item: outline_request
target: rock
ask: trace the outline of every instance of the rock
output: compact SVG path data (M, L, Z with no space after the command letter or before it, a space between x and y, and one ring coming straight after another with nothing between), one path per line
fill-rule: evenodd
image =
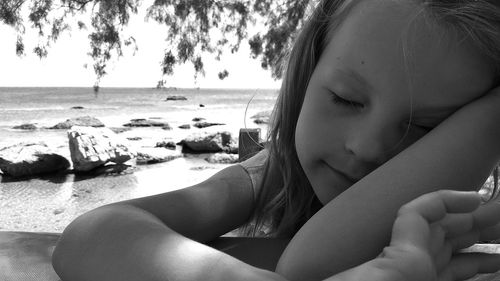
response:
M251 117L250 117L251 119L262 118L267 118L269 119L272 113L272 111L270 110L266 110L268 111L263 111L259 112Z
M165 124L162 128L164 130L172 130L172 128L169 124Z
M143 139L140 137L127 137L128 140L133 141L138 141Z
M16 177L30 176L42 174L53 173L66 170L70 167L70 162L64 157L55 153L44 143L25 143L7 147L0 150L0 168L5 175Z
M68 119L66 121L59 123L54 126L49 128L50 129L72 129L70 128L74 126L95 127L103 127L105 126L101 121L94 117L88 116L83 116L85 117L80 117Z
M230 164L237 163L238 161L238 157L236 154L216 153L204 159L207 161L207 162L215 164Z
M73 106L75 107L71 107L71 109L76 110L81 110L85 108L82 106Z
M165 141L160 141L162 142L157 142L155 147L167 148L168 149L175 150L176 148L176 144L174 142L170 141L169 142Z
M62 208L55 209L53 212L54 215L57 215L63 213L65 210L66 209L62 207Z
M179 143L182 147L183 152L202 153L206 153L221 152L224 148L229 146L232 141L231 133L227 132L211 133L200 133L191 135L186 138Z
M135 153L129 149L125 143L113 132L107 128L98 128L75 126L74 125L68 133L70 152L74 170L80 172L86 172L110 162L121 164L135 157Z
M26 130L35 130L37 129L36 125L29 123L25 123L27 124L17 125L19 126L14 126L13 129Z
M212 126L224 125L226 124L220 123L216 123L202 122L198 122L193 125L194 126L201 129L202 128L204 128Z
M194 122L199 122L207 119L199 117L198 117L196 117L191 120Z
M253 119L255 120L253 122L256 124L268 124L269 122L269 118L262 117L260 118Z
M160 127L164 128L166 127L170 128L170 126L167 122L154 120L148 119L132 119L129 124L128 122L122 126L129 127Z
M131 129L130 127L111 127L108 129L110 129L115 133L117 134L122 133L128 131L132 130Z
M162 148L142 147L137 150L137 157L136 161L138 165L160 163L170 161L183 156L180 152Z
M171 96L168 96L166 99L166 101L182 101L187 100L187 98L183 96L175 95Z
M185 124L180 126L177 128L184 129L189 129L192 127L188 124Z
M205 105L204 104L200 104L199 107L205 107Z

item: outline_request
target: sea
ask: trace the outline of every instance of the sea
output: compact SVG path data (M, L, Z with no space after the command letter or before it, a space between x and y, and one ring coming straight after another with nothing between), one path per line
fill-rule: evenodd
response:
M173 130L164 130L160 128L135 128L118 134L132 146L142 146L151 147L160 141L169 141L178 142L187 136L204 132L229 131L237 141L240 128L258 128L261 132L261 139L265 139L267 132L267 125L254 123L253 115L271 111L278 95L278 89L209 89L101 88L97 93L91 88L20 88L0 88L0 148L21 143L43 142L62 155L69 158L67 131L50 129L49 128L70 118L89 116L96 117L109 128L121 128L132 119L160 119L169 123ZM229 165L227 164L210 164L205 159L205 155L187 155L169 162L136 167L125 173L109 175L83 176L67 173L29 178L15 179L0 176L0 231L19 231L60 232L76 217L92 209L109 203L167 192L188 186L204 180ZM224 124L201 129L195 128L193 118L203 118L207 122ZM29 131L12 128L23 124L34 124L38 129ZM184 96L186 100L167 101L168 96ZM190 124L191 129L182 129L178 126Z

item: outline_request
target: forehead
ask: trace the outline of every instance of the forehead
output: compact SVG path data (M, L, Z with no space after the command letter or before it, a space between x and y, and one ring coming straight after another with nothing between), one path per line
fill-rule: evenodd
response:
M319 64L326 64L326 75L332 75L340 69L347 69L360 75L371 85L375 95L404 98L411 94L417 107L458 107L478 97L492 86L493 74L489 64L463 40L461 41L450 32L438 26L412 1L378 0L364 0L354 6L341 24L330 35L330 39L321 57Z

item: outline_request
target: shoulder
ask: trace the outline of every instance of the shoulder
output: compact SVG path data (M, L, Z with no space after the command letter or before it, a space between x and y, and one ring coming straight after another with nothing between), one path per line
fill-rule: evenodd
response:
M254 193L254 200L255 200L262 182L269 156L269 151L266 149L264 149L259 152L250 158L239 163L237 165L241 166L248 175L250 179Z

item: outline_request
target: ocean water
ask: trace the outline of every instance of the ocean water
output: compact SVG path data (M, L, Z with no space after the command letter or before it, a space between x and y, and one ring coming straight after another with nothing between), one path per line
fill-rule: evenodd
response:
M177 140L200 129L182 130L176 127L185 124L193 124L192 120L195 116L205 118L207 122L223 123L227 125L207 130L227 130L237 135L239 129L246 127L251 128L258 127L263 130L262 134L265 135L266 126L254 124L250 117L259 112L272 109L277 96L277 90L180 89L118 88L101 88L98 94L94 93L92 88L0 88L0 148L20 141L49 140L57 142L66 139L66 131L42 129L52 126L69 118L84 116L92 116L98 118L108 127L121 127L132 119L139 118L161 118L167 121L174 129L170 131L160 130L148 130L142 135ZM24 131L11 128L25 123L33 123L40 129L33 131ZM169 95L181 95L186 97L188 101L164 101ZM70 109L76 106L80 106L85 109Z
M45 129L69 118L88 116L96 117L108 127L121 127L132 119L141 118L160 118L168 122L173 129L165 130L158 128L135 128L119 134L125 139L139 137L140 141L128 141L131 146L154 146L158 141L167 140L178 142L188 135L205 131L229 131L236 138L240 128L261 128L261 138L267 133L266 126L253 123L251 116L260 112L271 110L277 97L277 90L240 90L156 89L102 88L96 96L92 88L0 88L0 148L19 143L44 142L59 153L69 158L68 140L66 130L57 130ZM71 174L62 174L24 179L11 179L0 176L0 231L27 231L60 232L76 217L94 208L114 202L166 192L192 185L205 179L224 168L228 164L210 164L203 159L208 155L185 155L184 157L165 163L141 166L119 175L82 176ZM224 123L225 125L199 129L192 126L187 131L177 127L184 124L192 124L195 117L205 118L207 122ZM39 128L34 131L15 130L12 127L30 122ZM169 95L181 95L186 97L188 101L165 101ZM78 105L85 109L70 109Z

